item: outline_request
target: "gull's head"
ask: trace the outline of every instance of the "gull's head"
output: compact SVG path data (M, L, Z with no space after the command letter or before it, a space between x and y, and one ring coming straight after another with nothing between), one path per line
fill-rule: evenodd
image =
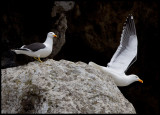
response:
M53 32L49 32L47 35L47 37L53 38L57 38L57 35Z
M143 83L143 79L142 81L137 75L131 74L133 75L128 76L131 77L133 81L140 81L138 82Z

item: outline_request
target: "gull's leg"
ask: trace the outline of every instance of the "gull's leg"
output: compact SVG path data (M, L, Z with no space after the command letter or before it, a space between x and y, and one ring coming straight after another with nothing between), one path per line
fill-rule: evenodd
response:
M42 62L38 56L38 61L42 63Z
M34 59L37 59L35 60L39 61L35 56Z

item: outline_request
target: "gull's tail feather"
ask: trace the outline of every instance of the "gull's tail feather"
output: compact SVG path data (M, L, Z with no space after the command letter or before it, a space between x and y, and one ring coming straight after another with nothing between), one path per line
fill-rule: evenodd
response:
M88 65L95 67L96 69L103 70L102 67L103 69L103 67L93 62L89 62Z
M20 54L22 52L19 50L12 49L10 50L16 53L16 54Z
M13 49L10 50L14 52L17 54L25 54L22 52L29 51L27 48L23 48L23 45L21 48Z

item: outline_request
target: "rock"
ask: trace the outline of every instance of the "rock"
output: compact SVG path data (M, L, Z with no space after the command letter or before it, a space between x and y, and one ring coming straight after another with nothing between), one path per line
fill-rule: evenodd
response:
M101 0L85 1L77 0L74 9L70 11L69 15L67 17L67 22L68 28L66 34L66 39L67 43L64 46L64 50L59 53L63 54L63 59L75 61L80 60L87 63L90 61L96 62L96 63L105 67L112 57L116 50L120 42L120 38L123 26L127 16L131 13L133 14L135 23L138 40L138 55L137 60L134 65L130 67L126 74L137 74L143 79L145 83L141 86L137 82L132 85L121 89L121 93L124 91L126 98L132 102L136 108L136 112L140 114L160 114L159 103L159 92L157 92L157 87L159 87L160 77L160 73L158 64L154 62L160 59L157 53L157 49L159 49L160 27L159 1L146 2L140 1L117 1L119 0L113 1ZM151 80L151 76L155 76L152 79L152 83Z
M1 99L1 112L4 113L36 113L136 113L136 112L133 106L123 95L117 87L113 81L110 76L106 76L100 71L90 66L83 62L76 62L76 63L69 61L64 60L56 61L50 59L42 63L36 62L38 61L28 63L27 65L10 68L5 69L1 69L2 73L1 80L1 84L2 88L1 93L2 98Z
M53 50L52 54L48 57L50 58L53 58L54 56L58 54L58 53L61 49L65 42L65 35L67 27L67 21L65 13L66 12L70 10L74 7L74 2L72 1L55 1L54 5L52 9L51 16L53 18L52 21L53 19L52 23L53 22L51 31L53 31L58 35L58 39L54 39Z
M63 13L70 10L74 7L75 2L71 1L55 1L54 3L54 7L52 8L52 12L51 13L52 17L56 16L57 13Z

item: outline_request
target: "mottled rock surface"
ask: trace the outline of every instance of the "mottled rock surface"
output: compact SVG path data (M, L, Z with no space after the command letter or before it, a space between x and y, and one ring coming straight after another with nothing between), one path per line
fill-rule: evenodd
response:
M2 71L1 87L2 85L1 96L1 112L4 113L136 113L134 108L132 104L126 99L114 83L110 76L105 76L102 72L93 68L85 63L81 62L76 62L76 63L69 61L64 60L56 61L51 59L42 63L36 62L31 62L26 65L10 68L0 70Z

